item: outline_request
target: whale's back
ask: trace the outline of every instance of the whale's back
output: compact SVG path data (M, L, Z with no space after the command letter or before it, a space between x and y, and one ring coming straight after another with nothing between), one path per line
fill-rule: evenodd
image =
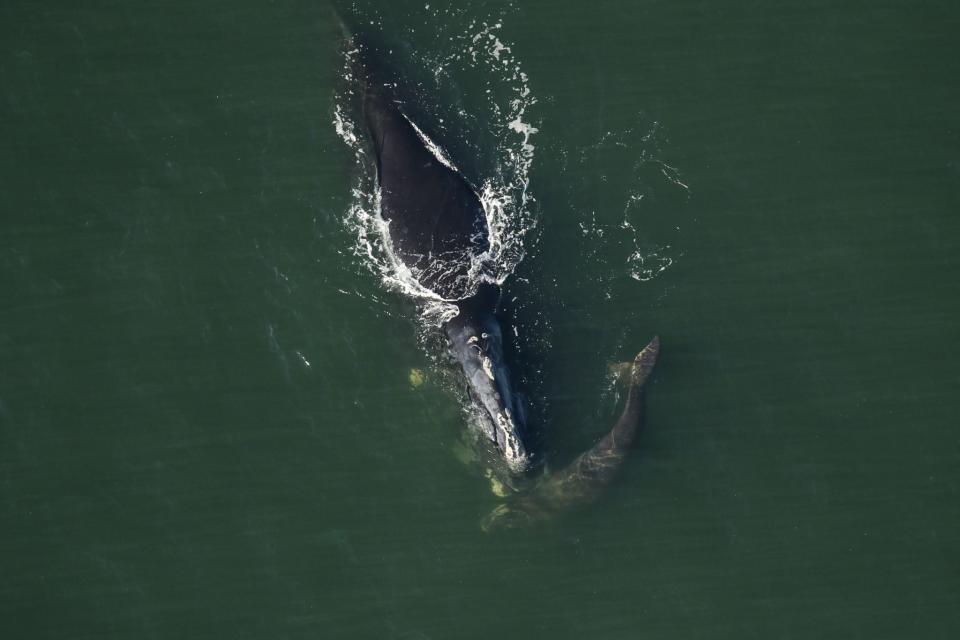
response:
M481 201L473 187L420 128L409 119L389 84L379 79L369 62L360 62L363 117L369 133L377 162L377 176L381 199L381 214L388 223L394 252L412 272L421 284L448 299L462 299L471 295L475 286L470 277L472 267L489 246L487 222Z

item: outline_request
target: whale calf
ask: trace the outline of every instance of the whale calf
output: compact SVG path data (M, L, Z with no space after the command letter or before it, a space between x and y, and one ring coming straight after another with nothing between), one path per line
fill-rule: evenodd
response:
M626 404L620 417L612 429L591 448L558 473L544 476L531 490L497 507L481 521L481 527L486 531L535 525L550 519L559 513L583 506L595 500L601 491L611 482L626 456L643 422L644 398L644 386L656 361L659 351L659 338L655 337L636 357L631 367Z

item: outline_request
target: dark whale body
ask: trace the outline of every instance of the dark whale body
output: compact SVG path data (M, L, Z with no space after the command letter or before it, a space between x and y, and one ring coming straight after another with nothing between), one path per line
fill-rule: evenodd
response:
M489 248L487 222L482 204L473 186L447 161L440 156L440 151L413 123L403 112L390 87L379 82L366 70L368 79L364 86L363 111L377 161L377 176L381 198L381 215L389 224L393 251L411 271L420 284L448 300L463 299L471 292L470 270Z
M359 104L374 153L381 215L387 222L391 250L420 284L457 307L457 315L442 325L451 351L462 369L484 432L516 477L523 474L531 467L531 456L524 442L524 411L512 389L504 355L503 330L495 314L501 289L482 278L484 260L490 243L485 212L476 190L404 111L403 102L394 94L394 85L378 78L369 51L350 36L354 77L358 80ZM538 523L566 510L591 502L611 480L627 454L642 421L644 384L659 353L659 340L655 337L633 362L627 403L613 430L561 472L541 479L531 490L498 507L481 523L485 530Z
M520 474L530 466L530 457L523 442L522 410L512 390L504 357L503 331L495 313L500 293L499 287L478 276L489 245L489 232L483 206L476 190L405 113L390 84L379 79L367 59L371 52L358 48L354 74L359 75L363 116L373 148L380 196L380 215L388 222L389 238L394 255L401 260L420 284L456 306L459 314L443 325L452 352L466 375L469 393L477 406L482 430L502 456L511 472Z

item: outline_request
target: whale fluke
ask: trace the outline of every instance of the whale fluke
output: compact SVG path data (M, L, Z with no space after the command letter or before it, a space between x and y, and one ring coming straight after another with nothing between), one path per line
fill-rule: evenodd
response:
M527 493L498 506L482 520L481 525L484 531L533 525L545 521L562 512L581 507L594 501L612 480L626 456L643 422L644 385L656 362L660 345L659 338L655 337L634 359L630 376L630 384L625 407L620 417L611 430L590 449L579 456L569 466L557 473L546 476Z

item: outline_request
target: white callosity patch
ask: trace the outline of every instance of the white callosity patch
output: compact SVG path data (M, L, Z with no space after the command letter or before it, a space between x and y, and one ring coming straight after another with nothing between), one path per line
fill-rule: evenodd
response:
M493 364L490 358L485 355L480 356L481 365L484 371L488 377L492 380L496 379L495 378L493 370Z
M485 347L491 339L498 341L499 337L483 331L479 336L474 334L466 338L467 348L475 359L469 358L464 366L473 389L478 391L473 413L480 431L495 443L511 471L520 472L529 465L529 457L518 437L518 426L509 407L511 401L508 389L506 398L500 395L504 391L499 387L494 359L496 356L487 352Z
M516 437L517 430L509 409L505 409L496 415L496 427L498 431L498 439L501 443L505 459L512 469L516 471L520 471L528 464L528 460L525 451Z

